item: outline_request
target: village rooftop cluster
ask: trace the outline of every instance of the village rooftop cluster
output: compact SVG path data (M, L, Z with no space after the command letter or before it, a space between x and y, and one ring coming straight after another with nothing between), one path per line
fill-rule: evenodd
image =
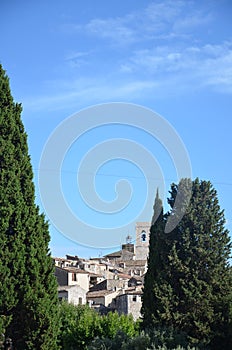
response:
M144 282L144 278L147 268L147 259L149 248L149 237L150 223L146 222L138 222L136 225L136 238L135 243L132 243L132 238L128 235L126 238L126 243L121 245L121 250L111 253L99 258L84 259L77 256L66 255L66 258L54 258L55 268L55 273L58 284L58 296L60 301L65 300L76 305L82 305L87 304L101 313L104 314L110 311L116 311L120 314L131 314L135 320L141 316L140 312L142 304L141 299L142 289Z

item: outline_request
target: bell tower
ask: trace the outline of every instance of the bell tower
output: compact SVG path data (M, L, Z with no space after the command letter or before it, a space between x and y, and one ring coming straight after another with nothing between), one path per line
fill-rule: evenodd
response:
M150 228L151 224L148 222L137 222L136 225L136 237L135 256L135 260L146 260L148 256L149 250L149 240Z

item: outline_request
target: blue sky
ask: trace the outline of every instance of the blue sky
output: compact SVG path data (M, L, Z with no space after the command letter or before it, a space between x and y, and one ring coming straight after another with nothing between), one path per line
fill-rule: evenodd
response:
M28 136L29 149L35 175L37 201L43 209L39 194L38 175L41 154L46 141L59 124L71 115L92 105L111 102L127 102L144 106L158 113L173 126L187 148L192 167L193 177L210 180L218 191L221 207L225 209L227 225L231 231L232 167L231 163L232 57L232 27L231 23L232 9L231 1L156 1L108 0L28 1L2 0L0 6L0 20L1 40L0 61L10 77L11 87L15 100L23 104L23 120ZM158 161L162 170L165 183L163 198L167 197L170 183L177 180L176 172L168 152L155 140L141 130L124 126L109 127L98 128L86 133L70 149L65 158L61 173L64 195L74 213L92 225L120 225L125 223L125 218L130 221L130 225L117 240L119 245L129 232L134 237L134 219L139 211L140 200L146 191L143 172L126 158L112 160L99 167L95 182L96 192L106 201L115 200L115 184L121 177L129 181L133 194L125 211L119 211L116 218L99 216L83 206L76 182L78 164L91 148L109 139L127 138L140 144L151 152ZM83 256L96 256L109 250L98 247L98 237L93 235L91 244L84 246L77 226L77 243L65 238L50 221L52 255L63 256L67 253ZM157 185L155 171L151 168L150 173L145 175L150 187L156 189ZM146 221L151 220L152 208L141 216Z

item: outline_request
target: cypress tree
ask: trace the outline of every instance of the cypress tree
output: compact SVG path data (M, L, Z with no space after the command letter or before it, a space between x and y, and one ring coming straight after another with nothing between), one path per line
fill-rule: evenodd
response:
M58 327L57 318L58 305L56 280L55 280L53 263L48 249L49 239L48 225L35 202L35 194L33 180L33 174L27 144L27 138L21 118L22 107L14 102L11 94L8 77L0 64L0 242L1 246L0 253L0 312L1 318L0 331L13 340L14 348L18 350L33 349L58 349L57 342Z
M154 322L154 315L158 309L157 304L159 299L155 297L155 286L162 273L163 269L165 265L165 261L163 260L164 254L161 255L162 251L163 246L161 237L163 237L164 229L164 219L162 202L157 191L155 201L153 208L154 213L153 216L150 231L149 244L148 267L147 272L145 276L144 282L144 286L142 298L142 307L141 312L143 316L143 328L149 328Z
M153 325L160 325L174 328L177 332L184 332L188 334L190 344L201 344L204 348L208 346L212 349L227 349L232 345L231 332L231 269L229 262L231 246L229 233L225 226L224 212L220 208L216 191L209 181L200 181L196 179L192 184L192 195L190 203L182 220L172 232L163 236L164 249L160 253L166 259L167 263L162 272L162 278L159 274L153 289L153 296L156 301L157 310L151 314ZM168 202L172 210L178 190L184 191L189 185L189 179L183 179L179 185L172 184ZM173 214L171 210L166 216L166 220Z

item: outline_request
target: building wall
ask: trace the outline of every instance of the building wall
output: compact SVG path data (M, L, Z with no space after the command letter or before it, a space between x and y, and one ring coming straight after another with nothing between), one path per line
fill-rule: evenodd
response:
M134 244L130 243L125 243L127 244L122 244L122 250L125 250L130 252L134 254L135 250Z
M58 267L56 267L55 270L55 275L57 279L58 284L59 286L63 286L68 285L68 272Z
M141 317L141 313L140 313L142 305L141 296L140 294L124 294L117 296L115 300L115 308L118 312L120 314L127 314L128 316L130 313L135 321Z
M122 249L122 253L121 258L122 261L126 261L130 260L130 261L134 260L135 256L133 252L128 251L124 249Z
M123 294L116 297L115 302L115 308L119 314L128 314L128 299L127 294Z
M108 293L108 294L103 291L102 294L100 292L97 296L96 294L91 296L91 291L90 294L87 294L87 298L88 302L94 302L96 304L101 304L107 307L111 304L113 299L120 293L118 292L114 292Z
M92 297L91 299L91 297L87 299L91 306L91 303L97 304L101 304L105 306L105 298L104 296L100 296L98 297Z
M87 261L82 261L82 264L80 264L81 268L82 268L86 271L91 273L100 274L104 275L107 270L108 270L108 266L107 265L103 263L99 263L99 261L91 260L85 260Z
M78 285L82 288L87 291L89 290L89 277L88 273L80 273L73 271L75 272L69 272L68 275L68 285Z
M141 316L141 310L142 304L141 295L139 294L128 294L128 314L130 314L132 315L134 320L136 320L140 318Z
M104 290L113 291L117 291L120 289L124 289L128 288L128 280L120 279L107 279L97 284L92 287L91 287L90 291L99 291Z
M73 286L73 287L69 289L68 297L68 301L69 303L73 303L75 305L82 305L86 304L86 290L78 286Z
M60 301L64 300L68 301L68 291L64 290L60 290L62 291L58 291L58 297Z
M148 256L149 248L149 241L150 227L150 223L148 222L137 222L136 225L136 240L135 255L135 259L138 260L146 260Z
M105 295L105 306L110 306L110 303L111 305L113 299L117 296L119 292L118 291L114 291L116 292L113 292L109 294Z
M81 305L86 304L86 291L79 286L77 285L73 285L75 286L65 286L61 288L58 288L58 295L59 299L64 299L71 303L75 305Z

